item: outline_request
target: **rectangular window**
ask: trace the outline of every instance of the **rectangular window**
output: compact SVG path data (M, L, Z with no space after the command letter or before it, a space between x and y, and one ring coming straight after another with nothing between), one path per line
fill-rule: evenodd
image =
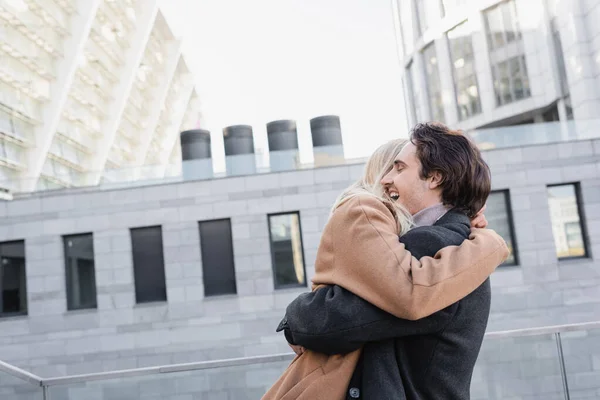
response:
M157 301L166 301L166 290L163 249L162 234L162 228L159 226L150 227L134 228L130 229L133 257L134 276L136 297L136 302L141 303Z
M413 65L414 63L412 60L408 66L407 66L405 71L406 87L408 101L406 106L410 108L409 109L412 119L412 124L415 124L421 120L420 111L419 107L417 103L418 100L417 95L414 90L414 83L413 70L415 69Z
M489 46L492 71L497 107L506 104L531 96L528 76L521 32L519 27L516 9L515 0L507 0L489 9L484 12L487 38Z
M306 286L305 269L303 255L303 250L299 212L291 212L293 213L273 214L268 216L272 261L274 276L274 286L276 289L281 288L302 286Z
M580 200L580 190L578 184L566 184L562 185L550 186L547 188L549 209L552 223L552 230L554 238L557 256L560 259L587 257L587 252L585 227L582 221L582 212Z
M435 43L433 42L423 50L423 60L425 65L427 92L428 90L428 98L432 120L440 122L444 122L445 120L444 110L438 63Z
M27 314L27 299L26 282L25 259L25 241L13 241L9 242L0 243L0 287L2 292L0 298L0 317Z
M453 76L455 84L455 91L459 117L462 120L481 113L481 105L479 93L472 41L472 31L468 22L466 21L447 32L447 37L452 65Z
M506 242L510 251L510 255L503 265L514 265L518 264L517 257L517 252L510 199L509 192L508 190L503 190L501 191L496 191L491 193L487 201L487 207L485 213L487 219L489 223L489 228L495 230Z
M86 234L71 235L63 237L63 243L65 263L67 300L67 309L71 310L97 308L97 304L94 255L93 238L92 233Z
M235 271L231 224L230 219L215 220L199 222L199 227L204 287L204 292L205 296L232 294L237 294Z

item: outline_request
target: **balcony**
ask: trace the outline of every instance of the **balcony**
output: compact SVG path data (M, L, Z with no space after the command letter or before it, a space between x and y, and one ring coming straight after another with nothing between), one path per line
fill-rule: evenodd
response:
M22 92L34 98L49 98L50 94L50 82L29 69L22 63L11 57L3 57L2 68L0 68L0 79L6 83L16 88Z
M0 19L5 21L11 26L19 31L40 47L40 48L53 55L58 55L62 54L63 37L55 30L47 25L44 20L28 10L24 11L12 8L4 2L0 2Z
M33 71L35 71L41 76L48 79L52 79L54 75L53 67L55 62L54 58L44 50L32 41L21 32L15 29L10 29L8 25L4 24L0 24L0 50L11 57L19 60Z
M11 112L15 112L19 114L21 118L33 124L39 122L40 112L40 103L31 97L21 95L20 91L13 86L7 84L0 80L0 107L7 109Z
M293 354L276 354L272 355L166 365L117 371L109 371L90 374L43 378L6 363L0 361L0 395L11 400L44 399L77 400L82 399L172 399L196 396L200 398L259 399L282 373L293 358ZM472 400L531 399L549 399L596 398L600 390L600 367L595 361L600 355L600 321L587 323L487 333L475 369L471 386L471 396Z
M11 141L23 146L32 143L34 125L25 119L20 117L14 112L9 112L0 106L0 135L6 137Z
M46 23L53 28L64 35L68 34L69 14L59 7L52 1L43 1L43 5L41 1L24 0L29 10L30 10L42 19Z

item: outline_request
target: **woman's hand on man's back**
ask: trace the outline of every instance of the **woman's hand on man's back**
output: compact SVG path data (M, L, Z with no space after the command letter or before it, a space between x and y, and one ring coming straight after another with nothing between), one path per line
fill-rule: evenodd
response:
M488 226L488 222L484 214L485 211L487 206L484 205L484 206L475 216L471 221L471 227L474 228L485 228Z

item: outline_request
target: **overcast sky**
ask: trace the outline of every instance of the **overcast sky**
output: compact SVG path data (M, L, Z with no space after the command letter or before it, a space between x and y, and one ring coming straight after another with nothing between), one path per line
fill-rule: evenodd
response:
M309 118L326 114L338 114L341 118L346 158L364 157L386 140L406 135L404 106L401 92L400 71L395 44L393 19L390 0L161 0L161 7L176 36L182 38L185 59L196 78L206 128L212 132L213 157L217 171L225 169L221 128L234 124L248 124L254 126L255 148L268 152L265 123L278 119L295 119L298 124L301 161L312 162L312 153Z

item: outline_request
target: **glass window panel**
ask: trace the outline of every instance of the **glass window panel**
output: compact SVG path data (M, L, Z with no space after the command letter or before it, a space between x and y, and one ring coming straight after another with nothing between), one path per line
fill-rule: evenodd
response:
M270 240L275 283L274 281L275 288L279 288L293 286L306 286L305 271L299 213L295 212L268 216L269 224Z
M423 59L425 66L428 97L431 113L431 118L436 121L443 122L445 121L441 86L439 72L438 62L435 43L432 43L423 50Z
M161 225L152 227L134 228L130 229L133 256L134 278L136 297L136 302L141 303L167 300L163 250L162 231Z
M95 273L94 248L93 243L93 235L91 234L84 234L72 235L63 237L66 277L67 301L67 306L68 310L97 308L97 303Z
M237 294L231 225L230 219L223 219L221 220L203 221L199 223L200 240L204 288L204 295L208 296L230 294Z
M523 81L519 78L514 77L516 78L514 79L513 80L513 88L515 96L515 99L521 99L525 98L525 92L524 85Z
M517 257L516 242L514 239L512 215L510 205L509 193L506 189L501 191L492 192L487 200L486 217L489 223L489 228L495 230L506 242L510 250L510 255L505 262L504 265L515 265L517 262Z
M557 256L558 258L585 257L587 253L585 242L584 228L581 219L581 213L579 207L579 192L577 184L568 184L566 185L552 186L548 187L548 201Z
M531 95L529 85L522 42L522 37L520 32L515 4L514 0L509 0L501 3L485 11L486 27L490 52L490 57L494 78L495 93L498 106L529 97Z
M450 54L455 84L455 89L457 105L459 112L459 118L462 120L481 112L481 107L473 53L472 40L472 33L467 20L451 30L447 34L447 38L449 42Z
M25 241L8 242L0 243L0 288L1 292L0 301L0 316L7 316L23 314L27 314L27 298L25 260Z
M521 69L522 73L521 76L523 83L524 92L524 96L527 97L531 96L531 94L528 76L527 66L524 55L520 57Z
M424 112L421 106L421 91L414 90L418 85L418 74L419 72L412 62L407 68L406 76L410 102L412 106L412 111L415 119L415 123L426 121L425 120Z
M520 61L519 58L514 58L510 60L509 61L510 74L514 76L517 75L521 75Z
M504 30L502 16L500 9L498 7L494 7L485 13L485 18L487 31L487 35L490 48L493 49L504 46L505 42L504 37Z
M506 34L505 38L507 43L515 41L516 37L516 32L515 27L514 20L511 13L510 6L508 2L504 2L498 6L500 9L502 14L503 26Z
M502 100L502 104L506 104L511 102L512 100L511 90L510 85L510 79L508 78L502 78L500 81L500 91Z

